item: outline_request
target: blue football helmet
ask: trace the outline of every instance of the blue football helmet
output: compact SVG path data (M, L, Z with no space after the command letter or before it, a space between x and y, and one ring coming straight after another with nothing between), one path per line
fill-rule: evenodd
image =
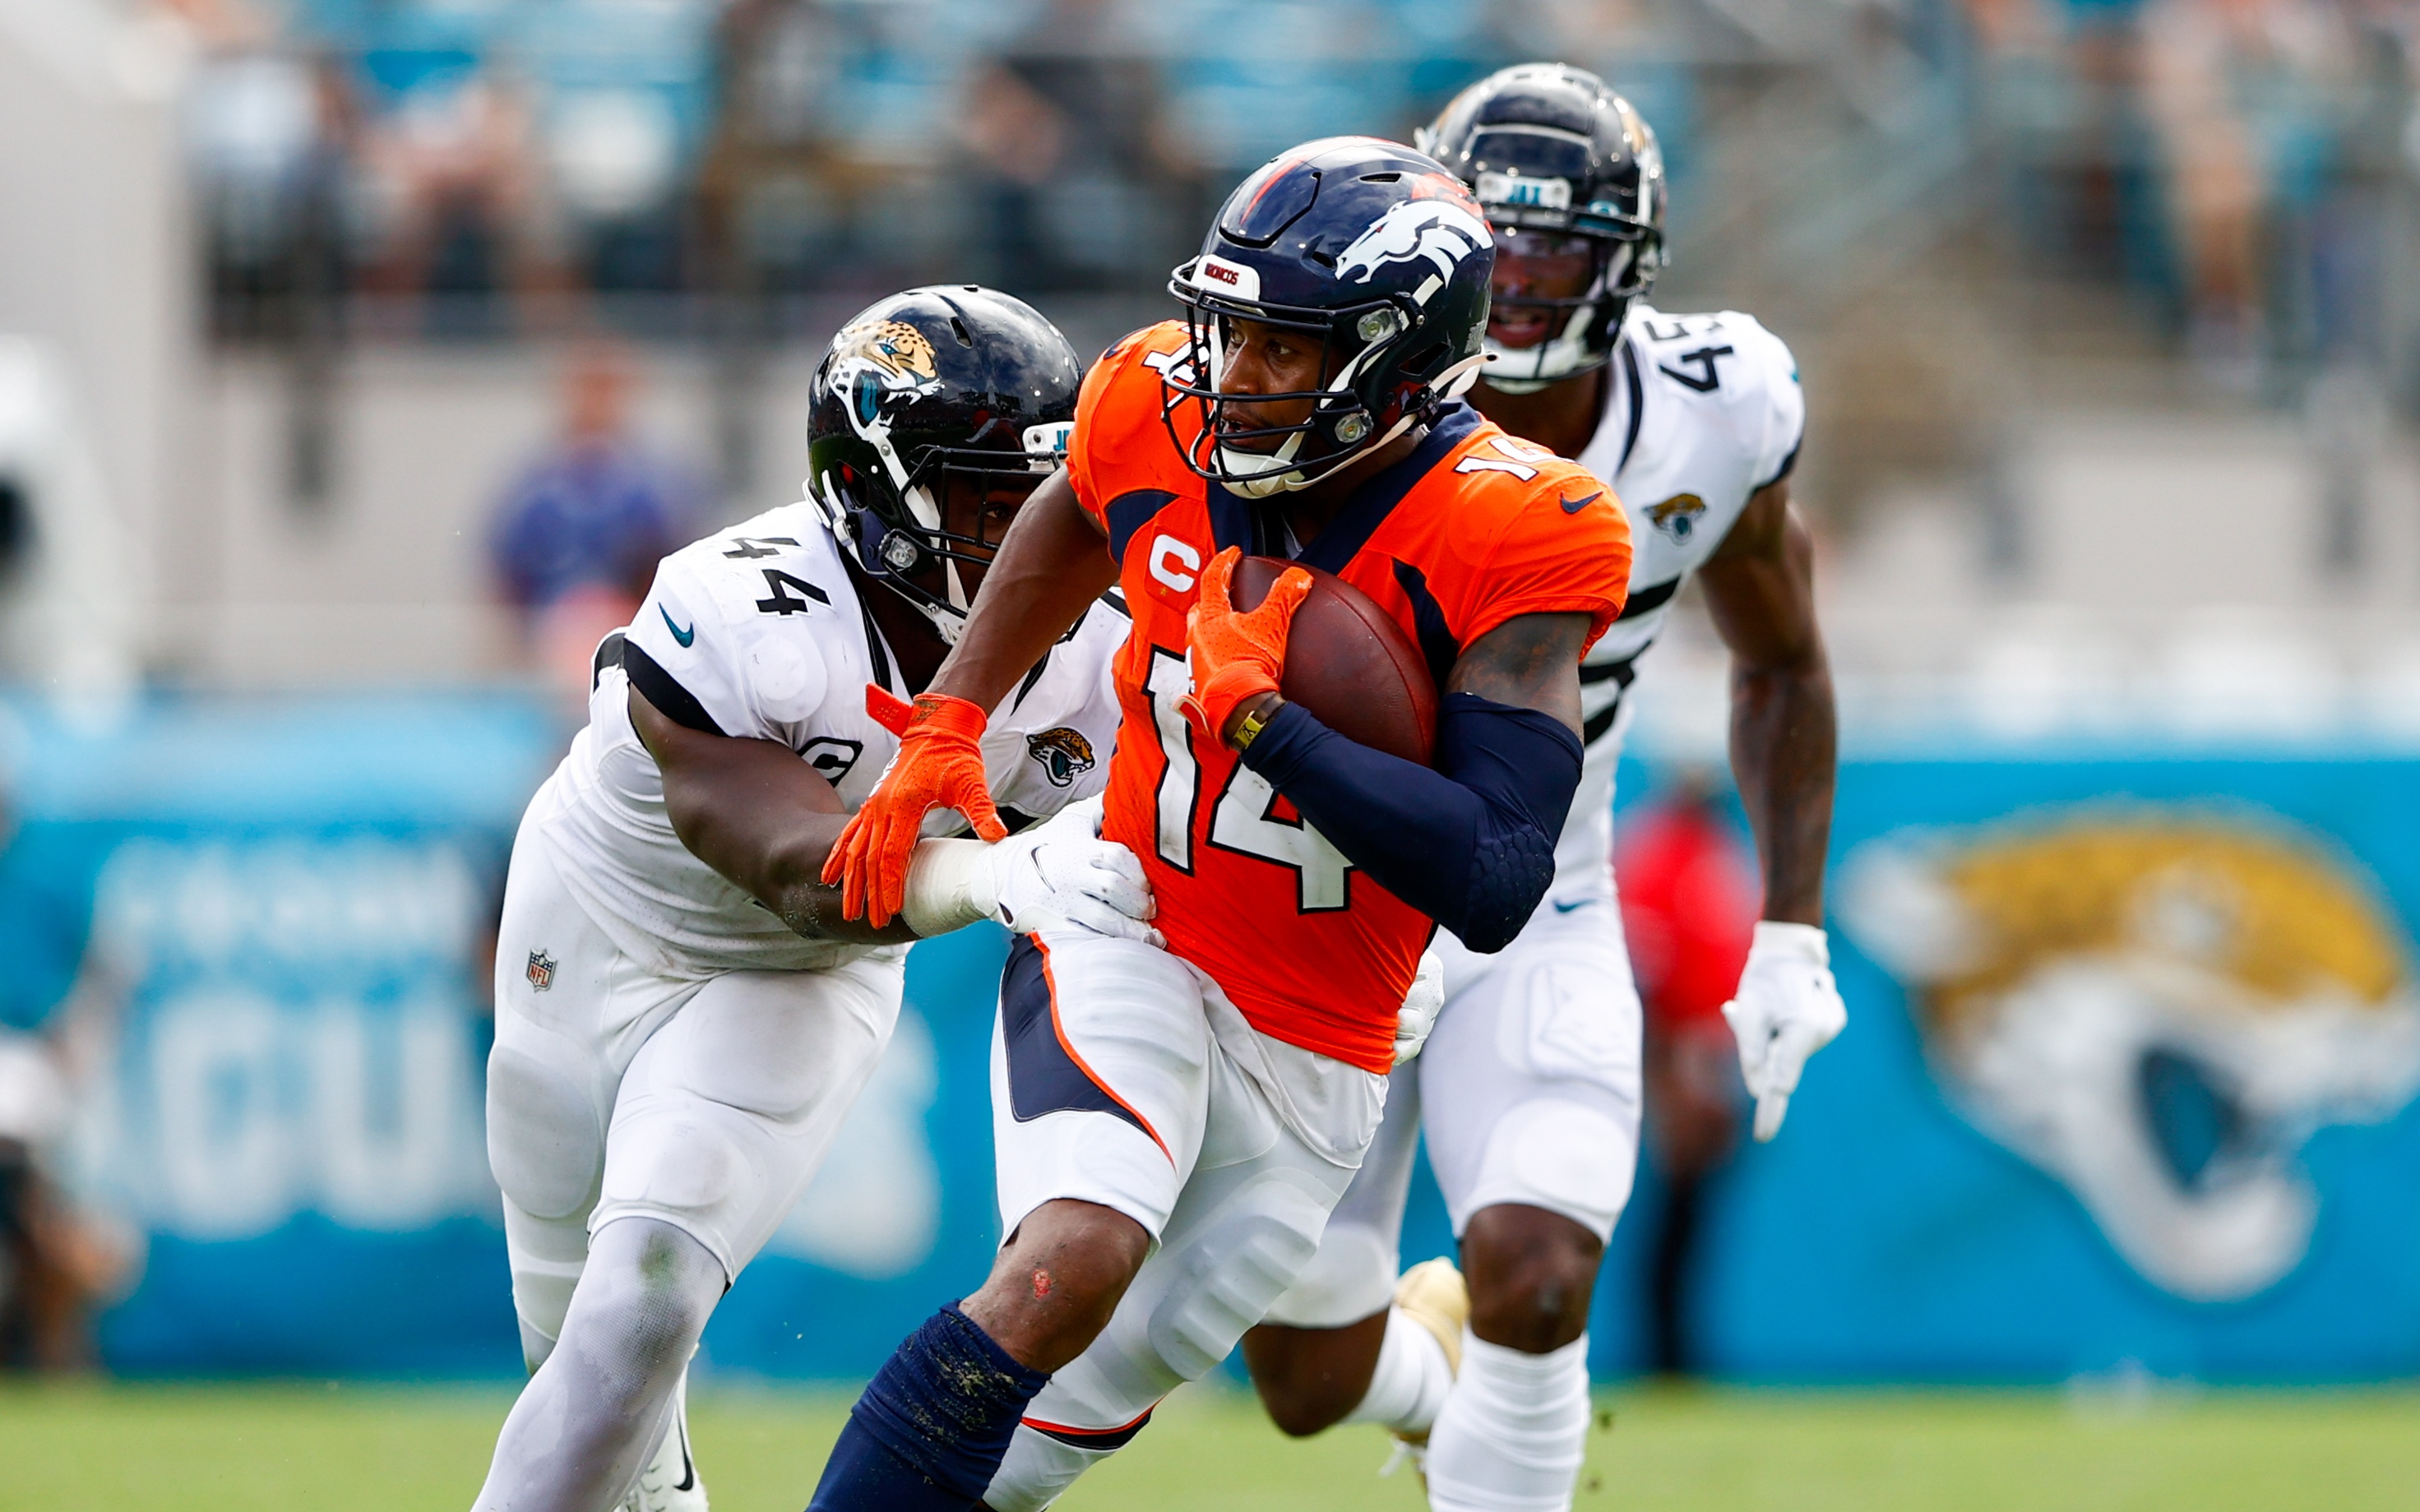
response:
M1279 156L1249 177L1227 198L1198 255L1174 270L1169 289L1183 303L1192 340L1190 360L1163 368L1169 429L1192 470L1245 497L1261 498L1315 484L1430 418L1441 404L1467 388L1481 362L1495 247L1487 220L1466 187L1435 161L1398 144L1366 136L1314 140ZM1225 400L1218 390L1231 322L1239 318L1315 333L1323 342L1325 386L1319 390L1251 396L1253 403L1311 400L1311 417L1292 426L1233 429L1220 424ZM1176 425L1178 409L1198 405L1202 427L1188 443Z

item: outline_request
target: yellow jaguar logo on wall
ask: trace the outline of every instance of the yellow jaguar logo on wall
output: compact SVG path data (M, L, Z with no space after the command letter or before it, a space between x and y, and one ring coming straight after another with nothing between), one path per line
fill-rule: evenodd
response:
M2319 1202L2298 1149L2319 1127L2391 1119L2420 1089L2420 1012L2406 934L2371 881L2322 839L2275 820L2176 807L2095 808L1967 833L1906 831L1861 845L1843 866L1840 914L1857 946L1903 983L1935 1073L1973 1123L2068 1186L2129 1264L2171 1293L2206 1303L2250 1297L2284 1278L2306 1254Z

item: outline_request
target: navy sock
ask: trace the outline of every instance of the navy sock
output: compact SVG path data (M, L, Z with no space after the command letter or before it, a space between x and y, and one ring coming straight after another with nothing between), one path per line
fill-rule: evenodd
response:
M925 1321L891 1357L855 1405L809 1504L808 1512L965 1512L978 1505L1004 1457L1026 1406L1050 1378L1019 1365L952 1303Z

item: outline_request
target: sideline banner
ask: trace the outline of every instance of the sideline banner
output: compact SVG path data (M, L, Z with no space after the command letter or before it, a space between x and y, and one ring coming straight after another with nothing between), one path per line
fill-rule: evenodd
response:
M2059 760L1863 758L1843 767L1836 833L1832 937L1851 1029L1814 1061L1778 1143L1747 1149L1709 1195L1694 1331L1715 1372L1739 1379L2048 1381L2117 1370L2226 1381L2368 1380L2420 1373L2420 1000L2413 996L2413 919L2420 919L2420 760L2307 757L2264 760L2084 754ZM0 1022L47 1036L76 1073L74 1124L50 1159L84 1204L138 1241L140 1279L101 1322L106 1361L127 1374L516 1375L519 1353L481 1124L492 918L519 811L560 748L544 713L504 695L158 702L106 733L82 733L18 705L6 803L18 826L0 860ZM989 1011L1005 938L987 927L917 949L898 1035L813 1189L719 1310L704 1350L713 1371L783 1378L861 1378L934 1306L980 1284L996 1241L986 1103ZM1590 1337L1601 1376L1640 1367L1644 1266L1660 1209L1652 1162L1610 1250ZM1442 1206L1423 1176L1406 1226L1406 1260L1450 1248ZM1623 805L1652 793L1652 772L1625 765Z
M2415 999L2413 921L2420 918L2420 764L2407 759L2198 759L2133 755L2124 759L1857 761L1841 771L1831 899L1835 964L1853 1023L1813 1063L1779 1141L1747 1152L1708 1225L1702 1333L1719 1372L1754 1379L2045 1381L2109 1373L2263 1382L2406 1378L2420 1370L2420 999Z

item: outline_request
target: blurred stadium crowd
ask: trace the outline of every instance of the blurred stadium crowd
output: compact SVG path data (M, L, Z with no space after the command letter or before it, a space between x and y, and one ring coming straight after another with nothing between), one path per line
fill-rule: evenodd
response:
M206 37L211 60L193 98L192 143L207 205L214 330L230 340L298 340L330 318L369 335L542 333L585 316L591 295L608 321L652 333L712 331L719 316L753 339L802 328L801 295L870 295L915 279L975 277L1023 292L1155 290L1218 192L1280 147L1329 131L1408 131L1463 83L1516 57L1554 55L1605 68L1660 128L1674 174L1679 276L1713 287L1750 267L1776 281L1851 279L1877 236L1951 235L1987 222L2020 271L2127 290L2161 334L2222 387L2287 382L2335 362L2396 366L2409 399L2409 316L2390 318L2385 271L2412 236L2407 189L2420 156L2412 97L2420 18L2399 0L175 0Z

